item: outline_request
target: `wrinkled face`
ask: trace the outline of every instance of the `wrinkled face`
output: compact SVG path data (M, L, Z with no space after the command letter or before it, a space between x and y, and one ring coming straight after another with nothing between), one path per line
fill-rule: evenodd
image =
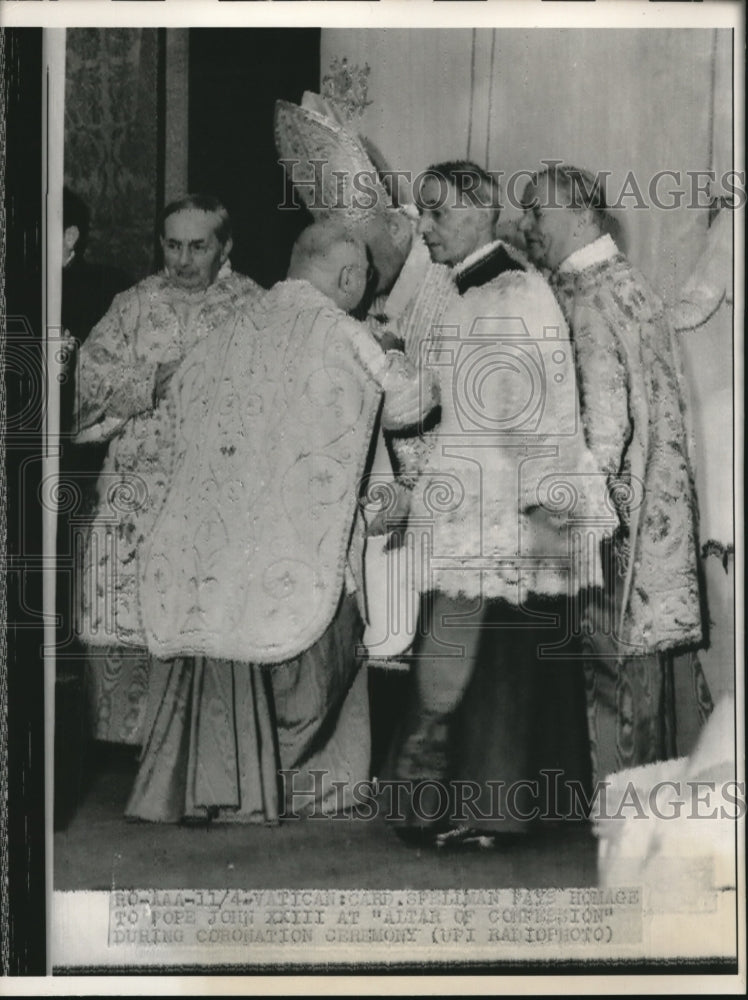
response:
M555 185L548 175L543 175L534 183L530 182L526 185L522 198L524 213L519 226L525 240L528 256L537 267L555 270L579 245L577 237L583 220L582 213L568 207L569 197L563 190L555 191Z
M420 217L418 229L428 248L432 261L454 266L491 240L492 217L488 208L470 204L464 194L460 196L453 185L433 177L426 177L420 189L418 203Z
M368 283L374 277L367 258L365 246L361 244L354 247L347 245L342 260L342 266L345 272L343 308L347 311L351 311L359 306L366 292Z
M194 290L206 288L214 282L221 266L227 258L231 248L231 240L222 246L215 234L221 220L217 214L196 209L186 209L170 215L165 221L164 232L161 241L166 269L172 281L180 287Z
M378 215L367 224L365 235L376 273L377 280L376 289L378 293L389 291L397 278L411 249L413 234L413 225L405 214L395 209L388 209Z

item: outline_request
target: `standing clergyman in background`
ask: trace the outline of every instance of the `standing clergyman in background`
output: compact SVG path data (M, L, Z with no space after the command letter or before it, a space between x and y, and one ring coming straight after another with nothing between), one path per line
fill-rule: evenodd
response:
M139 560L144 542L159 510L172 466L171 448L173 411L164 399L168 380L189 349L210 336L238 308L253 309L264 291L249 278L232 272L229 259L232 243L228 212L214 196L197 194L185 197L165 207L160 224L165 270L147 278L119 296L82 345L77 366L77 443L109 443L98 482L95 512L86 537L78 599L79 626L88 654L95 739L135 744L141 743L149 660L143 641L137 590Z
M598 178L575 167L558 167L540 172L524 189L525 214L521 225L530 258L550 272L550 281L571 329L585 434L599 471L607 478L612 506L620 522L612 544L606 547L606 608L597 608L590 641L602 655L591 671L590 727L596 779L623 768L676 756L672 652L700 644L702 625L697 562L697 507L689 459L678 347L663 304L604 231L606 206ZM690 698L699 698L707 715L712 705L702 676L688 677ZM611 628L605 636L606 614Z

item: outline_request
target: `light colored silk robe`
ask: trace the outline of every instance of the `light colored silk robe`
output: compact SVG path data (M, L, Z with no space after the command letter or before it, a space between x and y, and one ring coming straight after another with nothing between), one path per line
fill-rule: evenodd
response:
M636 655L700 642L702 635L696 555L697 507L687 445L684 396L678 346L661 301L622 256L609 236L604 236L567 258L553 278L553 285L572 332L581 397L582 416L589 446L601 471L609 478L612 498L624 529L618 536L617 555L624 568L618 638Z
M615 615L619 657L587 662L589 720L595 775L600 780L613 771L675 756L677 732L695 716L703 721L713 706L698 660L688 657L675 658L671 653L699 645L703 637L697 561L697 505L687 443L685 403L678 345L661 301L619 251L610 236L603 236L566 258L551 280L572 332L586 437L601 472L608 476L611 502L621 522L611 550L607 587Z
M108 452L98 479L96 509L83 537L77 599L78 629L88 649L94 736L105 741L140 743L148 673L148 659L141 627L137 594L139 561L143 545L161 505L172 467L173 409L166 400L153 407L154 379L158 363L181 360L194 345L210 336L236 309L254 309L264 292L252 279L236 273L226 263L207 291L185 291L174 286L163 272L149 277L118 296L82 346L77 367L75 424L78 442L109 441Z

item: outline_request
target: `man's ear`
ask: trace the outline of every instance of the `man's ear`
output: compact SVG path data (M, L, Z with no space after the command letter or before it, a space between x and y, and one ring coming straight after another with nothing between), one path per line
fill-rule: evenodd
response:
M386 214L385 217L388 231L391 237L396 239L400 231L401 224L400 215L396 209L389 208L385 210Z
M65 249L70 252L74 251L80 237L80 230L75 224L64 228L63 241Z
M402 212L396 209L388 209L387 222L387 227L389 236L393 244L398 251L404 254L407 252L408 245L412 242L417 224L417 219L410 218Z
M233 247L233 242L232 238L229 238L224 245L222 249L220 258L222 263L226 261Z
M338 277L338 286L343 293L348 293L352 287L354 267L349 264L343 266L340 271Z

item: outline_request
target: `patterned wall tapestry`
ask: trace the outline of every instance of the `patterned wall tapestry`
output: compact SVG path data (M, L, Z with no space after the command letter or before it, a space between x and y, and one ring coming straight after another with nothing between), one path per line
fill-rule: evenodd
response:
M93 261L110 263L127 271L137 279L153 270L154 228L157 191L157 107L158 45L156 29L68 29L67 44L65 124L65 183L85 200L93 216L87 256Z

